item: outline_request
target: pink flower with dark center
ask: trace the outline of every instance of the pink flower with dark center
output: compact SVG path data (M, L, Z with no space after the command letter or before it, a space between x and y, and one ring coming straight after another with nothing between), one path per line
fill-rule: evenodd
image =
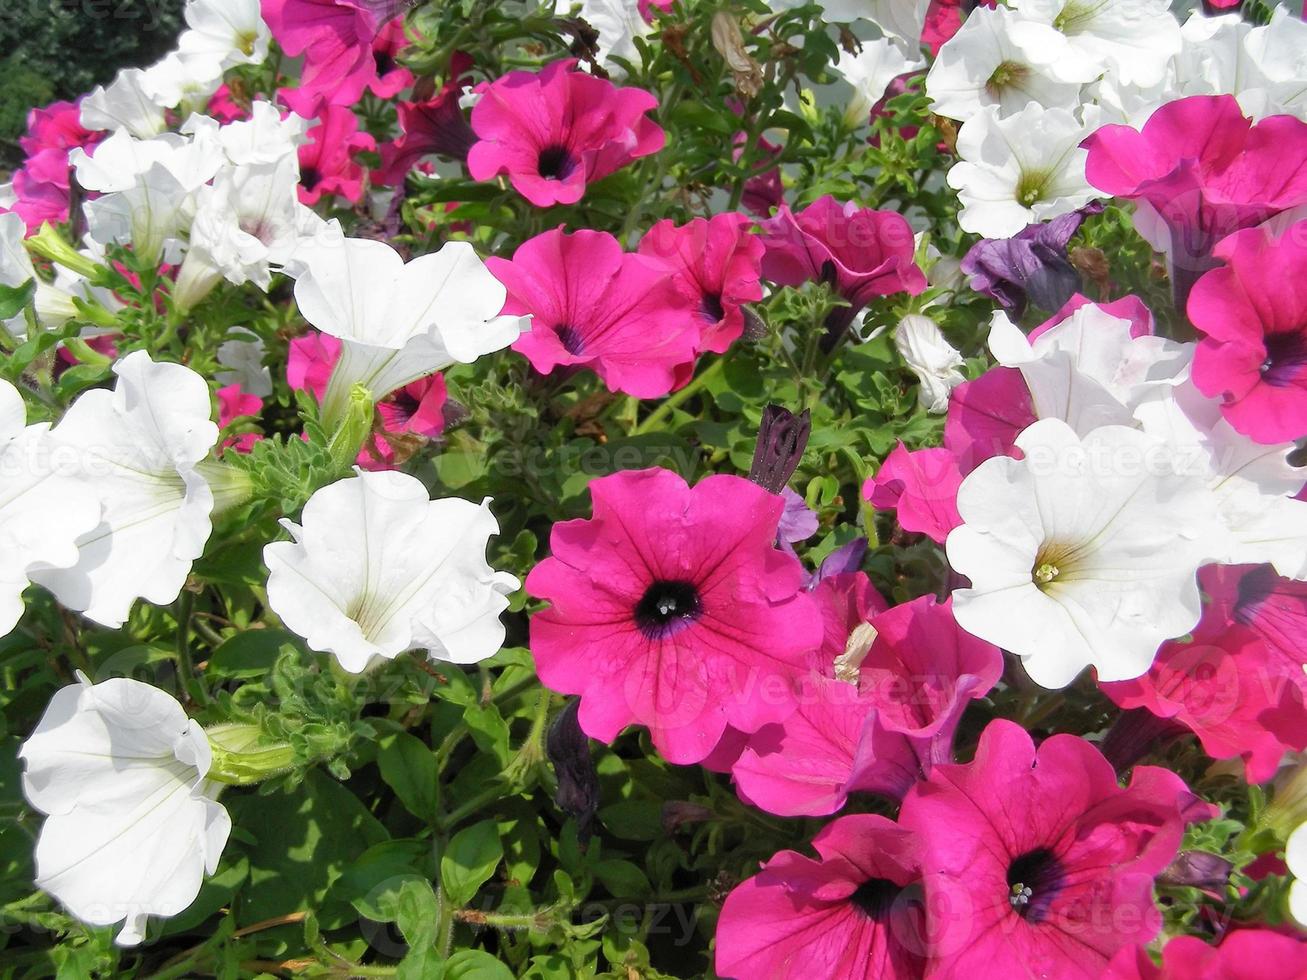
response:
M487 267L509 291L504 313L532 314L531 329L513 343L513 349L526 356L536 370L546 375L561 366L583 366L594 370L609 388L642 398L660 397L689 380L699 342L699 327L686 296L677 288L665 266L641 255L625 253L617 239L606 233L583 229L570 235L557 228L522 243L511 260L489 257Z
M362 198L367 170L353 158L358 152L375 150L375 141L371 135L359 129L358 119L350 109L336 105L327 105L322 108L320 122L307 131L309 142L297 148L300 167L300 200L306 204L316 203L325 195L337 194L354 204Z
M877 472L864 483L863 495L875 508L895 511L899 524L904 530L923 533L938 543L943 543L951 530L963 523L955 505L962 475L954 454L948 449L932 448L909 451L901 441L888 455Z
M1259 635L1269 651L1279 662L1274 672L1281 677L1291 677L1307 696L1307 649L1303 645L1303 637L1307 635L1307 583L1280 577L1271 565L1262 565L1207 565L1198 572L1200 585L1210 602L1210 616L1216 620L1245 626Z
M700 327L700 350L722 353L744 332L745 320L742 305L763 299L763 290L759 279L764 247L760 239L749 231L752 221L740 213L716 214L709 219L697 218L680 228L667 219L653 225L640 241L638 252L666 264L676 288L684 294Z
M1249 229L1232 234L1217 245L1213 254L1227 264L1200 277L1188 299L1188 317L1203 335L1194 354L1192 374L1194 384L1207 396L1222 398L1222 414L1234 428L1260 443L1290 442L1307 434L1307 275L1307 221L1299 221L1277 235L1262 229Z
M1307 747L1307 713L1300 684L1303 678L1302 666L1277 657L1253 629L1226 621L1223 609L1209 607L1188 642L1170 640L1161 646L1148 673L1134 680L1100 684L1104 693L1123 709L1144 708L1156 717L1173 721L1197 735L1205 753L1215 759L1243 758L1248 783L1263 783L1274 776L1286 751Z
M258 416L261 411L264 401L257 396L244 392L239 384L232 384L216 390L219 412L219 428L225 430L240 419ZM231 448L240 453L248 453L255 442L263 437L257 433L247 432L236 434L227 434L221 444L221 448Z
M1190 97L1167 103L1153 113L1139 132L1126 125L1104 125L1083 142L1088 151L1086 174L1090 185L1109 194L1138 201L1135 225L1154 247L1169 254L1177 306L1183 309L1194 280L1217 263L1212 253L1218 241L1238 230L1253 227L1286 210L1307 203L1307 123L1286 115L1269 117L1255 124L1244 116L1233 95Z
M1193 797L1176 774L1155 767L1137 766L1128 789L1120 789L1112 767L1092 744L1071 735L1053 735L1036 748L1029 735L1012 721L995 720L983 731L974 760L967 765L939 765L906 795L899 818L902 826L919 834L923 844L924 883L930 908L952 911L936 917L930 976L942 980L998 976L1044 976L1070 980L1096 980L1117 950L1149 940L1162 923L1152 897L1153 880L1175 857L1184 834L1181 810Z
M375 183L389 185L401 184L406 176L424 157L434 154L457 160L466 159L469 150L476 139L459 103L466 80L461 74L471 66L471 59L464 55L456 55L452 79L432 98L419 102L398 102L397 107L401 136L380 146L381 168L372 175Z
M725 900L717 928L715 970L720 977L741 980L807 980L812 977L845 980L915 980L923 975L927 937L922 934L924 910L918 882L923 855L918 838L879 815L859 814L834 820L813 839L817 861L792 851L780 851L758 874L737 886Z
M398 20L386 27L393 32L382 42L381 61L374 47L383 29L380 15L365 3L348 0L263 0L262 13L274 37L285 53L293 57L304 56L299 85L293 89L281 89L278 94L284 103L306 119L320 116L324 105L354 106L370 85L379 94L394 95L411 80L406 70L393 68L393 57L397 42L393 30L397 24L402 43L402 24ZM387 68L387 78L383 81L378 66ZM404 84L393 87L398 77L403 77Z
M711 475L692 487L666 469L621 472L592 481L593 518L555 523L551 535L551 556L536 565L525 582L528 593L551 604L531 618L530 645L542 683L554 690L581 696L579 722L589 736L609 743L629 724L648 726L654 746L670 761L686 765L706 758L730 725L747 733L788 716L795 706L795 684L809 653L821 643L822 621L816 603L802 588L803 569L796 559L773 547L783 500L747 480L729 475Z
M468 170L475 180L488 180L505 173L515 189L534 205L573 204L583 196L586 186L640 158L661 150L665 141L665 132L645 114L658 106L654 95L638 88L613 86L612 82L575 70L575 59L550 63L538 72L512 71L486 86L471 115L471 125L478 139L467 156Z
M409 42L405 31L403 17L390 20L384 25L373 39L371 46L374 76L367 84L367 89L380 99L391 99L413 83L413 74L399 63L398 58Z
M1218 946L1213 946L1194 936L1175 936L1162 949L1162 964L1156 965L1145 947L1121 950L1112 960L1101 980L1298 980L1307 975L1307 942L1296 936L1265 929L1236 929L1227 933Z
M960 473L965 476L987 459L998 455L1023 456L1014 443L1021 431L1037 420L1030 390L1018 368L993 367L976 379L962 383L951 390L944 431L944 446L953 456Z
M926 289L926 277L914 261L914 236L908 221L895 212L864 209L851 202L843 204L826 195L796 214L784 205L776 216L761 223L766 251L762 266L764 278L779 285L798 286L810 281L826 283L850 304L833 310L828 317L823 345L829 350L866 305L875 298L901 292L916 295Z

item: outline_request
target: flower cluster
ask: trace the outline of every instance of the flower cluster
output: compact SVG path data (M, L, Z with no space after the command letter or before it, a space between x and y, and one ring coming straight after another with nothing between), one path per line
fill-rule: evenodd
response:
M1307 271L1307 21L1257 0L1177 16L1163 0L730 0L529 0L188 0L174 49L71 100L33 109L0 208L0 628L9 682L0 698L14 778L2 781L6 946L22 976L338 975L949 980L1002 975L1091 980L1307 976Z

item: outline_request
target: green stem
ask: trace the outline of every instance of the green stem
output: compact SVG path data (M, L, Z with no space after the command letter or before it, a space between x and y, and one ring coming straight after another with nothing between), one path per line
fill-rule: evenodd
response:
M642 435L660 424L678 407L690 398L697 394L724 369L725 359L721 356L682 389L673 393L662 403L642 422L635 426L633 435Z

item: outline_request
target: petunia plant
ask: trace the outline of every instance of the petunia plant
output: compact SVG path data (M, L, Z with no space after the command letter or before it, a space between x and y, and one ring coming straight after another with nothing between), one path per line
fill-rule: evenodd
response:
M1307 21L1263 0L1174 11L1162 0L721 0L186 0L182 33L154 64L125 66L74 101L32 108L18 165L0 191L0 961L10 978L385 977L407 980L802 980L1299 978L1307 971L1307 523Z

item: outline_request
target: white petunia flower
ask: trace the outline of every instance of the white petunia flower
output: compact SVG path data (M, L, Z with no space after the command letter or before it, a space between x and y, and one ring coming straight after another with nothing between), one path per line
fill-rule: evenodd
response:
M950 532L945 546L951 567L971 579L971 587L954 591L954 614L962 628L1023 658L1027 672L1038 684L1053 688L1066 686L1085 666L1094 666L1101 681L1131 679L1148 671L1160 642L1185 634L1198 622L1202 606L1195 572L1209 558L1216 520L1207 489L1187 475L1173 473L1165 446L1138 429L1106 425L1081 438L1060 419L1042 419L1027 427L1015 441L1025 458L995 457L985 461L962 481L956 502L964 524Z
M268 602L287 627L304 637L312 649L332 653L347 671L358 673L376 658L392 659L409 649L424 649L434 659L466 664L490 658L503 643L504 629L498 617L519 584L513 576L490 568L485 559L487 540L499 528L485 501L479 506L458 498L432 499L418 479L394 471L362 472L316 491L304 507L301 526L282 520L295 541L269 543L263 554L270 572L267 589Z
M992 315L988 345L999 365L1018 368L1031 392L1036 417L1061 419L1082 437L1102 425L1135 425L1135 407L1160 388L1168 390L1187 378L1193 347L1153 335L1131 338L1129 321L1111 316L1095 304L1087 304L1031 341L1001 310Z
M77 314L71 295L64 290L44 281L37 273L23 243L26 233L25 223L18 214L4 213L0 215L0 284L11 287L20 286L31 279L36 281L34 304L38 323L48 329L55 329ZM22 338L26 335L27 325L25 314L21 311L2 323L13 336Z
M1175 82L1170 92L1158 93L1157 104L1184 96L1203 94L1234 94L1245 114L1256 121L1276 114L1290 114L1307 120L1307 23L1291 15L1284 7L1277 7L1269 24L1255 27L1234 13L1210 18L1195 11L1181 28L1183 47L1174 62Z
M211 420L210 392L203 378L185 366L155 362L142 350L120 359L113 367L118 379L114 389L93 389L79 396L50 434L57 445L76 459L75 474L87 490L97 495L103 509L100 524L78 538L79 558L73 567L35 572L32 579L48 587L62 604L105 626L120 628L137 596L158 604L174 601L210 535L214 493L198 467L218 440L218 428Z
M854 89L854 96L844 116L850 125L865 125L872 107L883 98L890 83L900 76L925 67L924 59L907 56L899 45L884 38L862 42L860 51L856 55L842 50L839 60L833 67Z
M261 64L267 57L271 36L268 26L262 18L259 0L189 0L183 13L188 28L180 36L178 46L181 54L215 60L224 68L245 64Z
M60 460L46 423L26 425L26 407L17 389L6 381L0 381L0 636L7 635L17 623L24 609L22 594L34 572L40 569L72 566L78 559L77 539L100 523L100 504L94 495L60 470Z
M1301 926L1307 929L1307 823L1299 825L1289 836L1285 848L1285 862L1290 873L1295 878L1288 889L1288 906L1291 917Z
M216 137L228 162L236 166L249 165L274 164L288 156L296 156L298 147L307 141L307 130L311 122L294 113L288 113L283 119L281 110L267 101L259 100L252 104L249 118L223 125L216 131ZM207 117L193 117L181 126L183 133L192 132L210 125Z
M641 59L634 39L647 37L651 29L641 16L635 0L581 0L580 16L598 32L599 63L612 74L619 78L625 76L625 69L615 59L620 58L638 67Z
M499 315L506 298L506 289L491 274L469 243L455 242L405 263L397 251L381 241L344 238L334 229L302 244L285 270L297 278L294 294L302 316L312 325L344 342L323 399L322 416L329 426L340 419L354 385L363 385L375 401L397 388L458 362L469 363L482 355L512 344L529 322L525 317Z
M216 58L200 55L189 56L172 52L153 65L145 69L141 84L144 91L163 109L178 109L183 116L204 108L209 99L222 83L223 75L222 66Z
M1218 560L1231 564L1272 563L1279 575L1300 580L1307 579L1307 502L1293 499L1307 481L1307 470L1290 464L1289 457L1296 447L1291 442L1277 445L1254 442L1231 427L1221 414L1219 401L1205 397L1188 382L1178 388L1160 393L1141 404L1135 413L1147 433L1167 443L1177 468L1210 490L1226 539Z
M83 127L89 130L122 130L139 139L148 139L162 133L167 126L163 108L155 101L148 89L144 70L137 68L121 69L109 86L98 86L81 101L80 120Z
M950 390L967 380L960 370L964 363L960 353L949 344L933 320L923 315L907 315L899 321L894 338L896 348L908 366L920 379L919 402L928 413L943 414L947 409Z
M230 338L218 346L216 361L226 369L215 372L215 380L222 386L239 384L246 393L265 398L272 394L273 388L270 371L264 362L267 347L259 336L244 328L235 328L228 333Z
M1046 72L1065 82L1088 82L1109 71L1121 84L1149 86L1158 83L1165 75L1171 58L1181 51L1180 25L1170 12L1168 0L1013 0L1012 6L1020 16L1012 23L1011 38L1031 59L1045 68Z
M901 42L907 49L915 51L920 48L922 36L930 0L816 0L823 12L822 19L829 23L851 23L855 21L866 21L877 26L885 37Z
M960 127L957 142L959 161L947 173L947 183L956 190L963 207L957 218L962 229L991 238L1009 238L1029 225L1078 210L1098 195L1085 178L1086 151L1079 145L1098 125L1093 107L1085 107L1086 122L1082 123L1068 110L1030 105L1016 113L1002 118L998 106L984 107Z
M978 7L965 20L955 36L943 44L926 78L926 91L937 114L965 122L987 105L996 105L1003 116L1010 115L1032 103L1048 108L1058 107L1073 110L1080 106L1080 83L1060 81L1052 77L1011 40L1011 30L1018 17L1012 10L1002 6L994 8Z
M98 927L123 922L116 944L129 947L143 941L147 916L173 916L183 911L195 900L205 874L214 873L231 829L230 815L216 800L218 786L205 780L211 764L210 748L204 732L170 695L145 683L122 677L93 684L79 672L79 682L57 691L36 728L18 752L26 765L22 787L29 802L46 816L36 845L37 886L56 897L76 919Z

